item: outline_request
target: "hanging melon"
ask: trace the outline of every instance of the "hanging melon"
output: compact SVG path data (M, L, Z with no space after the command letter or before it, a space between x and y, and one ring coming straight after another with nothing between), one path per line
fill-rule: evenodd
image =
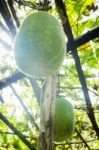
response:
M57 142L61 142L69 139L72 135L74 131L75 122L74 115L74 109L71 103L63 98L58 98L56 101L55 107L55 111L54 124L53 140Z
M64 57L66 41L65 42L65 37L62 25L61 24L56 17L53 16L46 12L35 12L37 13L33 13L26 17L26 18L23 22L16 36L14 44L14 51L16 63L20 70L24 73L32 77L46 77L51 75L58 71L63 61Z

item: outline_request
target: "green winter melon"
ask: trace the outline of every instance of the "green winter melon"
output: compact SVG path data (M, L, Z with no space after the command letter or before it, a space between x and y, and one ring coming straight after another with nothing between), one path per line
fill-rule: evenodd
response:
M53 139L53 140L57 142L61 142L65 140L68 140L72 135L74 131L75 122L74 115L74 109L71 103L63 98L58 98L56 101L55 107L55 111L54 124Z
M20 70L24 73L32 77L44 77L49 76L53 74L59 70L59 68L63 61L64 57L66 41L65 42L65 37L62 25L61 24L56 17L53 16L46 12L35 12L37 13L33 13L26 17L26 18L23 22L15 39L14 46L14 51L16 63Z

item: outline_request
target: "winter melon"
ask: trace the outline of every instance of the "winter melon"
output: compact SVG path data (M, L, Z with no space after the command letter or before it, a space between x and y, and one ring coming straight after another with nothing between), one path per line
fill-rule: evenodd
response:
M74 131L75 122L74 115L74 109L71 103L63 98L58 98L56 101L55 107L55 111L54 124L53 139L53 140L57 142L61 142L69 139L72 135Z
M14 52L16 63L20 70L24 73L32 77L46 77L51 75L58 71L61 64L62 64L64 57L66 41L65 42L65 37L62 25L61 24L56 17L46 12L36 12L27 16L23 22L16 36L14 43Z

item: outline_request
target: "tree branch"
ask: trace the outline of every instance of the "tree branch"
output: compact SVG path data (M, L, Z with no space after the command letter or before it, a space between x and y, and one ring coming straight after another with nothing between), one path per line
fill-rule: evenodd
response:
M40 96L41 90L38 84L37 83L36 79L34 79L30 78L30 82L33 89L35 95L37 99L38 104L40 105Z
M16 72L11 76L7 78L2 81L0 81L0 90L1 90L6 87L13 83L17 82L17 81L22 79L26 77L25 75L18 71L19 72Z
M38 126L35 122L34 118L28 110L24 103L19 96L16 91L11 84L10 87L14 94L17 98L23 108L26 113L26 114L30 121L32 125L34 124L36 129L39 131L39 127Z
M93 29L84 34L78 38L73 40L74 41L69 41L67 44L67 51L69 51L82 45L89 41L94 39L98 37L99 37L99 27L97 27Z
M22 141L29 149L30 147L30 150L36 150L30 142L26 139L24 135L15 128L11 122L9 122L7 118L1 113L0 114L0 119L13 131Z
M74 48L72 50L72 54L74 58L75 64L77 71L80 82L82 87L83 93L87 107L88 111L87 113L90 120L92 124L93 128L95 131L98 138L99 138L99 129L97 124L96 121L92 106L89 95L87 86L84 75L81 65L77 50L78 49ZM68 41L72 43L74 40L72 32L68 18L67 13L66 13L64 4L62 0L55 0L56 6L57 6L60 17L61 18L65 33L68 39Z
M75 130L82 141L88 149L89 150L91 150L89 146L82 136L78 131L76 128Z
M3 30L5 32L9 35L10 35L9 31L4 24L0 21L0 26Z
M12 14L16 23L17 27L21 26L20 25L20 23L18 17L17 17L15 9L13 5L13 1L12 0L8 0L8 3Z
M13 132L4 132L0 131L0 134L8 134L11 135L9 134L13 135L17 135ZM25 138L32 138L32 137L24 135Z
M22 6L27 6L33 9L41 11L45 11L43 10L47 11L51 9L53 8L49 5L50 1L49 0L46 6L45 3L40 2L34 3L30 1L26 2L25 0L19 0L21 1L15 0L17 4L18 2L19 6L24 5Z
M5 0L0 0L0 11L2 16L8 27L10 32L11 32L12 36L14 37L16 33L16 29L13 22L12 17L10 13Z

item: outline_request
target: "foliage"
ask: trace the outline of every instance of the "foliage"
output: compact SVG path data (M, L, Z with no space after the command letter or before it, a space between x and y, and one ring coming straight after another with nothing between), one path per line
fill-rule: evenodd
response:
M18 72L13 55L13 52L11 48L13 45L13 41L15 33L25 17L32 12L40 10L45 10L54 15L61 21L54 1L50 1L47 5L40 3L35 0L25 0L14 1L10 0L12 2L15 11L12 10L9 4L9 0L5 1L6 0L0 0L0 52L0 90L0 111L13 125L18 131L24 135L24 139L25 137L35 149L37 146L37 140L39 137L39 131L38 131L40 119L39 106L40 91L42 83L44 79L34 80L27 77L17 78L13 81L12 75ZM63 143L53 143L53 150L61 150L65 149L69 150L86 149L84 150L91 149L99 149L99 141L95 131L92 126L91 122L88 116L88 109L85 102L83 94L82 89L78 76L73 57L71 53L72 52L68 52L61 67L58 75L57 90L57 96L63 96L70 101L74 105L75 109L75 115L76 127L75 132L73 136L70 140ZM99 127L99 43L99 37L94 38L96 39L91 40L77 48L81 64L85 77L94 113L98 127ZM69 20L73 35L75 39L81 37L81 36L94 28L99 26L99 19L98 15L99 9L99 4L98 0L64 0L66 10ZM17 136L15 134L1 119L0 121L0 149L4 150L8 149L9 150L21 149L28 150L29 148L26 143L22 142L22 140ZM6 4L5 9L10 12L12 18L8 15L5 20L1 10L2 6L2 2ZM4 87L2 88L3 83Z

